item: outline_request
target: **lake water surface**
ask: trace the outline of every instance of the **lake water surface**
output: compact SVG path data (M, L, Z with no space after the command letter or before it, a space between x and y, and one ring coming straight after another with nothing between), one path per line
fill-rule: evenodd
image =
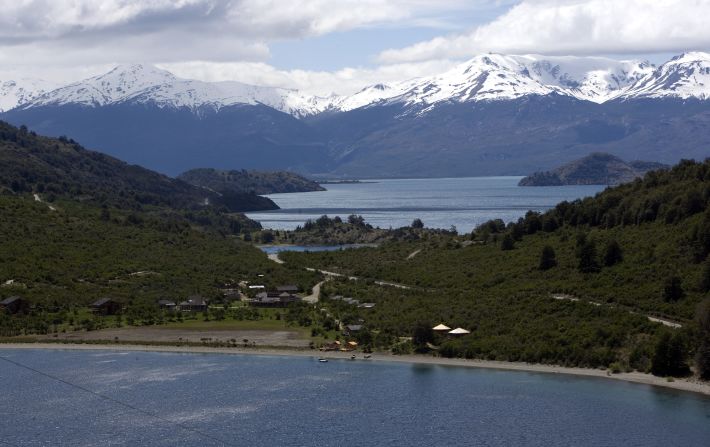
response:
M520 187L516 185L521 177L477 177L472 178L414 179L388 179L356 183L324 185L328 191L280 194L268 195L282 209L273 211L249 213L249 217L262 223L265 228L280 229L293 229L310 219L315 219L325 214L345 218L352 213L362 215L368 223L381 228L408 226L416 218L420 218L428 228L449 228L453 225L461 232L469 232L477 225L491 219L516 220L529 210L544 211L565 200L571 200L593 195L602 190L604 186Z
M710 437L710 398L624 382L562 375L364 361L332 361L320 364L315 358L263 356L102 351L13 350L0 348L0 356L32 369L24 368L0 359L0 444L15 446L280 446L344 446L348 445L407 446L709 446Z

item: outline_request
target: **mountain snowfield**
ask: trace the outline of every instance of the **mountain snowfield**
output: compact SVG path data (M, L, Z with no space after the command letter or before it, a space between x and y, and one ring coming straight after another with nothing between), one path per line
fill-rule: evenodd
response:
M153 103L160 107L187 108L196 111L206 107L215 110L228 106L242 104L263 104L283 112L296 116L316 113L317 109L311 98L293 90L249 85L233 81L217 82L206 82L179 78L169 72L150 65L133 64L131 65L120 65L105 74L84 80L37 95L25 102L18 102L17 107L30 107L73 104L95 107L129 102L138 103Z
M660 98L674 96L683 99L695 98L703 100L710 100L710 54L702 52L689 52L675 57L661 66L650 75L639 79L630 90L623 94L623 98Z
M52 91L59 86L54 83L40 79L22 78L15 80L0 81L0 112L6 111L23 104L29 103L46 92Z
M126 103L153 104L159 107L187 108L199 114L206 109L217 111L228 106L261 104L300 118L316 115L324 111L337 112L381 104L401 104L414 107L416 113L423 113L439 104L510 100L532 95L542 96L556 94L601 104L614 99L675 97L682 99L710 99L710 53L690 52L676 57L658 67L644 61L620 61L597 57L552 57L535 55L515 56L496 54L479 55L441 74L397 82L372 85L352 95L323 97L308 95L295 90L249 85L234 81L208 82L179 78L167 71L145 64L121 65L105 74L57 88L49 83L36 80L8 81L0 84L0 112L12 109L73 104L92 107Z
M427 107L444 102L456 102L510 100L530 95L547 95L555 93L593 102L602 103L627 91L636 82L652 75L654 68L649 62L633 61L618 61L602 58L523 56L508 56L496 54L479 55L439 75L389 84L380 84L366 88L351 96L336 99L333 104L336 109L346 111L381 102L394 102Z

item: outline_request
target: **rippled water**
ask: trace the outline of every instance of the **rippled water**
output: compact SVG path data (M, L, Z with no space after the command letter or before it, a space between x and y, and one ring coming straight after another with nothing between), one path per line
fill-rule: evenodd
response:
M624 382L561 375L363 361L332 361L320 364L315 358L97 351L0 350L1 356L34 370L0 360L0 380L3 385L0 402L0 444L27 446L211 446L228 445L251 446L333 446L354 445L423 446L446 445L489 446L707 446L710 439L710 398Z
M428 228L449 228L453 225L461 232L469 232L477 225L490 219L516 220L529 210L544 211L564 200L570 200L593 195L602 190L604 186L518 187L517 184L521 177L479 177L473 178L417 179L390 179L351 184L326 184L327 191L302 193L276 194L268 196L280 206L280 210L247 214L251 218L261 222L265 228L280 229L292 229L310 219L315 219L323 215L346 217L351 214L363 215L368 223L382 228L407 226L416 218L420 218Z

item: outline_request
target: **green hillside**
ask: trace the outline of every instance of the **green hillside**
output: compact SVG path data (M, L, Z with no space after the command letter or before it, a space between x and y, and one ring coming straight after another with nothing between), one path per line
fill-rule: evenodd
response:
M271 208L274 202L251 193L215 193L83 148L71 140L46 138L0 122L0 300L18 295L30 303L29 314L9 315L0 310L0 336L27 334L46 334L59 328L86 329L120 322L94 318L78 319L88 304L102 297L111 297L124 307L124 313L146 325L165 317L155 304L160 298L178 302L196 293L216 304L223 302L225 288L234 288L239 281L257 281L266 285L297 284L305 291L318 281L318 275L299 269L280 266L272 262L258 249L242 241L239 235L260 229L260 225L237 212L243 208Z
M102 153L86 150L74 141L63 137L57 139L39 136L23 127L17 128L0 121L0 191L11 191L17 193L37 193L51 197L63 197L95 204L124 208L138 209L145 206L155 206L185 209L225 208L235 212L254 210L277 209L276 205L268 199L248 193L219 194L149 170L136 165L131 165Z
M618 361L626 367L647 370L655 348L665 333L672 333L676 343L683 345L684 359L689 362L700 341L695 317L710 288L710 201L710 163L683 162L669 171L652 172L643 179L605 191L592 198L561 204L545 214L529 213L514 225L493 221L478 227L473 235L429 238L420 241L388 243L379 248L320 253L289 253L282 256L289 263L326 269L360 277L390 281L415 287L410 290L376 287L366 281L333 283L327 291L377 303L373 309L351 308L340 309L348 320L364 319L371 330L397 336L411 335L418 323L436 324L442 321L452 327L460 326L473 330L473 335L445 343L444 353L450 355L603 367ZM680 330L649 321L648 316L663 318L682 325ZM543 250L549 255L545 266L540 264Z
M179 299L197 293L209 298L221 298L220 289L227 283L242 280L256 280L258 274L265 274L266 278L258 280L267 284L298 283L305 289L314 282L315 276L305 271L284 268L268 260L260 250L236 239L193 230L183 222L173 222L113 209L109 219L102 218L103 210L68 201L55 201L53 210L27 196L0 196L0 232L3 236L3 249L0 253L0 285L12 279L12 284L0 287L0 296L22 295L34 303L57 303L62 307L83 306L106 294L124 302L133 301L151 303L160 298Z

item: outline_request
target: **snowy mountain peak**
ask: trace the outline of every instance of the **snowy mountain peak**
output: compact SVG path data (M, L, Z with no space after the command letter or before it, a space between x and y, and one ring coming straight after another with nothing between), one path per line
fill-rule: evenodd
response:
M710 54L702 52L688 52L675 57L658 68L646 61L628 60L619 61L600 57L480 54L440 74L396 82L378 83L364 88L352 95L320 97L282 88L253 86L234 81L208 82L180 78L167 71L148 64L119 65L107 73L54 89L46 84L9 81L0 84L0 110L69 104L75 104L92 107L126 103L150 104L162 108L188 108L198 114L205 110L217 110L234 105L264 105L300 118L328 111L344 111L384 104L401 104L414 113L425 112L438 104L504 100L511 100L533 95L541 96L555 94L600 103L617 98L626 99L638 97L667 97L710 99Z
M120 65L104 74L80 81L52 91L41 96L29 106L43 105L76 104L94 106L100 106L124 100L138 94L144 90L159 85L171 84L178 79L169 72L150 65L140 64L132 64L128 65Z
M651 72L634 84L624 96L624 99L635 98L652 98L673 97L683 99L695 98L703 100L710 99L710 54L703 52L688 52L675 57Z
M441 74L388 84L379 84L368 87L353 95L337 100L332 106L343 111L384 102L391 103L403 103L410 106L419 106L425 111L438 103L455 102L510 100L532 95L558 94L600 103L624 93L628 87L653 71L654 67L646 61L619 61L603 58L581 57L548 57L536 55L515 56L490 53L474 57Z
M55 89L57 85L51 82L39 79L25 78L20 78L16 80L0 81L0 112L6 111L30 102L48 91Z
M691 52L686 52L674 57L664 65L671 64L676 64L697 63L710 61L710 53L697 51Z
M96 79L107 85L112 85L123 86L128 89L140 88L145 85L172 82L178 78L168 71L156 67L152 65L142 64L127 64L125 65L119 65L105 74L96 77Z
M302 95L292 90L254 86L234 81L214 82L206 82L179 78L168 71L147 64L132 64L118 66L104 74L65 86L42 95L22 107L27 108L52 105L75 104L91 107L125 103L152 104L161 108L188 108L196 112L206 109L217 110L227 106L244 104L253 105L262 104L299 117L315 113L324 107L319 98Z

